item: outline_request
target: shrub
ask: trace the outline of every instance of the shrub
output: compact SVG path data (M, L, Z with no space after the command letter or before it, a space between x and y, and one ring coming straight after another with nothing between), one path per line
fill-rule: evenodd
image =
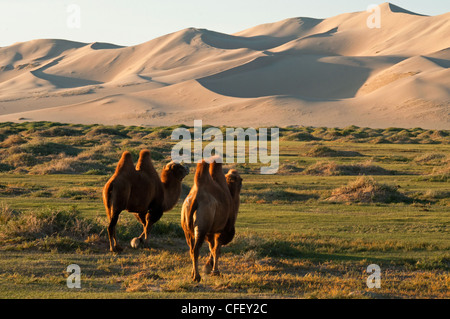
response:
M92 234L96 234L102 231L102 227L92 221L89 221L81 217L78 211L74 209L70 210L45 210L36 212L32 211L22 212L13 211L4 206L0 208L0 239L15 239L20 238L28 240L40 239L51 236L57 236L70 237L74 239L83 240Z
M32 155L27 153L18 153L10 155L3 160L4 164L7 164L15 168L24 167L29 167L37 164L38 162L35 156Z
M53 159L49 162L39 165L34 166L29 173L36 174L77 174L90 172L92 175L94 171L101 175L112 170L95 160L85 159L81 159L78 157L58 157L60 158Z
M43 137L50 137L69 136L79 136L83 134L81 130L68 127L60 126L55 126L57 127L53 127L37 132L36 136L37 135Z
M111 127L105 126L99 125L101 126L95 126L88 131L86 135L86 136L91 137L93 137L103 135L107 135L125 138L129 138L126 131L123 126L119 126Z
M370 142L374 144L387 144L392 143L385 138L383 137L377 137L373 139Z
M3 203L1 203L0 206L0 225L5 225L17 215L17 212L9 207L7 204Z
M338 152L337 151L325 146L320 145L316 145L318 146L315 146L311 149L305 154L306 156L315 157L327 157L338 156Z
M408 131L404 130L401 131L386 138L391 142L397 144L413 144L417 143L417 140L414 139Z
M14 169L14 167L8 164L0 162L0 172L6 172Z
M414 158L414 161L418 163L425 164L434 164L439 163L446 157L444 154L436 153L427 153Z
M321 145L317 145L312 148L307 152L306 152L305 156L314 157L349 157L364 156L358 152L352 151L337 151L326 146Z
M311 165L305 169L304 174L308 175L327 176L331 176L340 175L338 168L338 165L334 162L324 162L320 161Z
M371 161L367 161L363 163L359 164L349 165L339 165L334 162L330 161L328 162L317 162L305 169L304 174L309 175L327 176L350 175L390 175L395 173L395 172L387 170L381 167L377 166L371 164Z
M303 171L303 168L297 165L297 163L293 162L289 163L285 163L281 164L277 173L278 174L293 174L298 173Z
M432 172L431 176L433 177L435 181L439 181L446 182L450 180L450 164L445 165L447 166L439 167L435 167Z
M381 203L404 202L410 202L411 200L403 194L398 191L396 187L378 183L371 177L362 176L345 186L335 189L327 200L341 202L351 202L372 203L377 202Z
M148 138L159 139L169 139L173 131L173 129L169 128L161 128L151 133L147 136Z
M74 168L71 165L73 161L71 157L66 157L68 158L64 158L54 159L49 162L45 163L44 164L35 166L31 171L31 173L36 174L70 174L75 172Z
M283 140L290 141L309 141L320 140L320 139L307 132L295 132L297 133L292 133L284 137Z
M56 155L61 153L72 156L77 154L81 152L81 150L72 146L52 142L43 140L42 138L38 140L21 146L22 150L27 153L35 156L39 156Z
M23 139L20 135L14 134L16 135L11 135L6 138L1 144L0 142L0 147L8 148L12 146L23 144L27 142L25 139Z

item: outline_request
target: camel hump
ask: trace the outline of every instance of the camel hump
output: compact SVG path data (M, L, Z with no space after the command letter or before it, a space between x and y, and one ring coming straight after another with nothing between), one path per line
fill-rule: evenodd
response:
M130 152L126 151L125 150L122 155L116 168L116 174L122 172L127 172L134 171L135 169L131 154Z
M140 151L138 162L136 166L136 170L140 171L144 171L148 173L156 173L156 169L155 171L151 158L149 149L145 149Z
M223 189L228 189L228 188L224 172L222 167L223 167L221 162L217 163L218 162L213 162L210 166L210 174L213 180Z
M215 180L215 177L223 177L224 175L223 170L222 166L223 168L222 162L223 164L222 158L219 156L217 155L212 157L207 160L210 164L210 174Z
M213 161L210 165L210 172L211 176L218 174L224 175L223 173L222 164L221 162L217 162Z
M144 149L140 151L140 157L149 156L150 156L150 151L148 149Z
M197 164L196 173L194 179L194 183L198 185L201 184L207 183L211 180L211 176L209 172L209 170L210 164L203 160Z

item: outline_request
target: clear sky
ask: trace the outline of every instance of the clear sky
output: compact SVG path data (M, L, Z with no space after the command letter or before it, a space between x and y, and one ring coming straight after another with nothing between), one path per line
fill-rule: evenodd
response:
M107 42L122 45L132 45L142 43L157 37L189 27L203 28L226 33L232 33L264 23L275 22L286 18L299 17L325 18L348 12L365 11L370 4L379 4L386 1L345 0L341 1L331 0L229 0L225 1L205 0L38 0L0 0L0 46L6 46L18 42L46 38L64 39L83 42ZM437 15L450 12L450 0L392 0L391 2L410 11L428 15Z

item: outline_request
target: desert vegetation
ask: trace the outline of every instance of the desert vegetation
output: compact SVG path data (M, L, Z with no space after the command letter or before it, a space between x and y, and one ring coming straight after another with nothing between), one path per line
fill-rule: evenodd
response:
M141 149L150 149L153 162L158 172L170 161L172 127L158 127L79 125L44 122L27 123L0 123L0 288L2 298L54 298L121 297L138 298L209 297L344 298L449 298L450 242L448 235L450 224L449 162L450 154L450 132L440 130L398 129L288 127L280 129L280 170L276 175L259 175L259 164L225 164L224 169L238 169L243 179L240 208L236 224L236 236L230 244L222 248L220 276L202 275L201 283L193 283L190 276L191 263L180 221L181 206L193 183L194 164L190 164L191 173L183 180L179 202L152 229L149 247L136 250L126 247L120 255L108 253L107 220L101 197L102 188L112 174L123 151L128 150L136 163ZM127 243L142 232L142 225L130 214L122 214L116 232L120 242ZM66 267L73 263L80 265L82 272L82 288L75 291L66 287ZM377 263L382 269L382 285L379 290L366 287L367 265ZM207 259L208 247L203 247L200 253L201 265Z

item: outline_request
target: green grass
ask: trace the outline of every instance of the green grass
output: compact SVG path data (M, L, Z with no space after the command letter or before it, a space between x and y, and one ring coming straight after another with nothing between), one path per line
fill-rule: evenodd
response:
M139 149L150 148L158 171L170 158L170 132L174 127L163 128L88 126L42 122L17 124L0 123L0 182L0 298L345 298L449 298L450 271L450 205L448 175L450 148L448 131L406 130L393 128L382 130L352 127L342 129L326 128L281 128L280 159L280 173L275 175L260 175L258 164L229 164L242 173L243 185L235 239L223 249L220 261L221 277L204 276L201 283L192 283L190 277L191 263L179 220L182 201L193 182L194 166L185 180L182 197L174 209L166 213L153 229L150 248L137 250L129 248L129 241L141 232L141 226L131 214L123 212L119 220L118 237L125 251L117 255L109 253L106 232L107 221L101 198L101 189L111 174L122 151L130 150L136 160ZM381 169L371 178L385 189L394 190L407 197L408 201L328 201L333 192L358 180L354 168L369 167ZM82 274L82 288L77 290L66 288L67 266L73 263L79 264ZM370 289L366 287L367 265L377 263L382 271L382 289ZM337 168L332 175L322 174L320 162L330 163ZM205 261L208 250L204 244L201 263Z

